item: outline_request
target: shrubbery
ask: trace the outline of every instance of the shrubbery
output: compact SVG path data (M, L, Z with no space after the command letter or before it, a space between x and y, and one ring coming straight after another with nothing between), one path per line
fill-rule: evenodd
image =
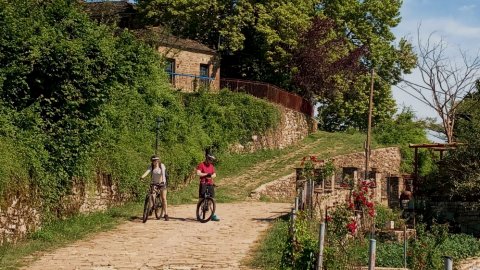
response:
M409 239L407 246L407 268L418 270L431 270L443 268L443 256L451 256L457 262L463 259L480 255L480 241L472 236L461 234L449 234L447 224L443 225L435 224L427 231L422 223L418 223L416 227L417 231L417 237ZM325 269L348 269L368 265L370 232L360 232L353 233L347 228L353 213L347 207L341 206L334 210L326 223L326 233L324 250L323 263ZM294 242L288 228L284 227L282 239L288 236L287 244L283 246L283 256L280 264L277 259L270 262L278 264L265 266L266 269L315 269L318 252L318 230L319 224L316 219L310 219L306 213L300 212L295 223L295 238ZM376 267L404 267L404 247L402 243L381 238L377 238L376 247ZM378 218L382 221L389 219L398 220L397 216L382 207L377 207Z
M410 143L415 144L424 143L428 143L425 123L416 119L414 113L408 108L404 108L402 112L397 115L392 119L386 120L374 128L374 137L377 142L383 145L398 145L400 148L402 156L401 171L407 173L413 173L414 150L407 147ZM428 174L433 168L432 158L429 156L429 152L420 150L419 153L419 163L420 173L423 175Z
M163 120L159 135L159 152L169 171L171 184L175 186L183 181L192 171L195 165L202 160L205 148L212 148L221 153L232 142L247 140L251 135L273 127L279 118L279 111L268 103L246 95L223 92L218 95L205 93L185 95L171 90L162 68L162 59L153 49L139 42L127 31L120 32L103 25L97 25L75 7L75 1L62 0L40 1L29 0L18 3L0 0L0 61L5 64L0 70L0 194L3 201L11 192L35 192L42 201L45 213L60 215L69 214L60 212L57 203L68 193L73 179L92 181L98 173L110 173L123 191L136 195L143 191L142 184L138 179L148 164L150 155L154 153L155 131L155 120L160 116Z

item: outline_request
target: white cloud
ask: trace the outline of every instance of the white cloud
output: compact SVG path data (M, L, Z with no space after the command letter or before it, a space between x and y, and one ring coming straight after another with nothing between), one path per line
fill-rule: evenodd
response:
M464 12L468 12L474 10L476 6L475 4L470 4L472 5L464 5L458 8L459 11Z
M394 31L398 37L406 36L412 39L414 44L416 43L417 35L417 28L421 22L421 27L420 32L422 40L426 40L431 33L434 33L433 38L436 42L441 36L447 43L467 50L476 51L479 49L480 39L480 26L467 25L451 18L440 17L438 18L432 18L420 21L406 21L401 23L398 28Z

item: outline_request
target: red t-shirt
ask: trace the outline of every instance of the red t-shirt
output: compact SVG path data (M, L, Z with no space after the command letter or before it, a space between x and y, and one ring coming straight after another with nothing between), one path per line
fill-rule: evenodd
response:
M215 169L213 165L211 163L207 165L204 161L197 166L197 170L198 170L202 173L208 173L213 174L215 173ZM200 177L200 183L203 184L213 184L213 179L210 177L207 178L205 175L204 177Z

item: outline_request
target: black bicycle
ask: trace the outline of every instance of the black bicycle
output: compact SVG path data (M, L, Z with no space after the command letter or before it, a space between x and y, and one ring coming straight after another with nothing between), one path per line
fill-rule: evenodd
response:
M215 213L216 206L215 201L211 196L210 190L214 188L216 186L214 185L207 185L205 189L205 192L202 199L198 202L196 212L197 218L201 223L205 223L211 220L212 217Z
M145 198L144 208L143 215L143 224L147 221L149 216L154 212L155 212L156 219L160 219L163 215L164 211L162 198L160 190L166 187L162 184L155 184L151 183L150 186L149 190Z

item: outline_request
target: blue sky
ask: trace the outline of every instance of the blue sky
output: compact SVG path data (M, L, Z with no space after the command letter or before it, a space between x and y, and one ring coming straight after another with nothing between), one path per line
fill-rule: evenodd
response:
M407 37L415 46L417 37L417 27L421 22L421 38L425 39L430 33L435 32L437 37L441 37L448 43L449 49L449 57L454 59L457 54L459 48L467 51L472 56L477 54L480 48L480 0L404 0L401 12L402 21L393 31L397 37ZM418 117L432 117L436 116L435 112L422 103L395 87L391 89L400 109L403 105L412 107ZM407 80L418 81L419 77L419 73L414 71L412 74L404 76Z

